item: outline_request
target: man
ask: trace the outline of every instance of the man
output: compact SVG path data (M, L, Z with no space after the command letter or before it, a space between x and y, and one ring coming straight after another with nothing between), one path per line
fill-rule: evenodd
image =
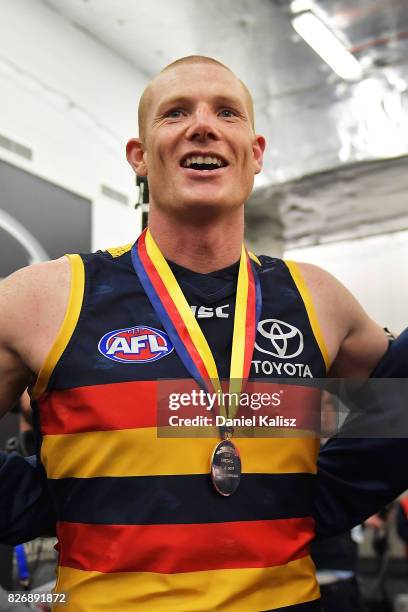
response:
M74 256L20 270L2 283L0 295L0 409L6 410L29 384L42 441L41 455L58 517L60 564L57 590L69 593L68 609L79 611L144 609L165 610L319 610L319 592L307 548L313 536L312 508L315 464L318 446L313 438L242 438L237 441L244 471L238 489L230 497L226 478L218 479L217 455L227 453L239 483L239 466L231 431L223 431L224 442L210 438L156 438L156 379L193 377L201 383L220 378L269 378L261 366L275 367L274 378L285 377L302 365L303 376L323 377L329 367L332 376L367 377L384 353L388 343L382 329L370 320L349 292L329 274L312 265L288 264L267 257L252 263L243 250L244 204L252 191L254 175L261 171L265 139L254 132L252 101L247 89L228 68L210 58L190 57L169 65L146 88L139 106L140 137L128 141L127 159L139 176L148 176L150 193L149 230L135 246L82 257ZM285 345L273 346L274 331L286 336ZM212 467L214 488L208 476L208 465L216 443ZM196 310L197 326L185 299ZM273 362L264 360L265 353L274 356ZM199 319L200 306L208 316Z

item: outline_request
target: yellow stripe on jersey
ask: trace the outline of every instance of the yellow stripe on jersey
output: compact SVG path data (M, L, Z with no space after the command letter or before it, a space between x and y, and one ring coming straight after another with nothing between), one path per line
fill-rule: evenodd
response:
M261 266L262 265L259 259L253 252L249 251L248 252L249 257L259 265Z
M241 251L240 266L240 271L238 277L236 296L236 302L234 314L234 323L231 354L229 392L240 394L243 389L244 366L246 347L248 341L246 336L247 332L246 323L248 308L249 280L246 250L245 252L244 246ZM229 409L232 413L237 412L239 407L236 402L232 402ZM254 331L256 335L255 322L254 324ZM221 413L226 413L224 409Z
M312 297L305 281L299 267L296 262L284 260L304 302L312 329L314 335L319 347L326 366L326 370L329 370L331 364L328 350L317 316Z
M93 571L86 571L60 566L55 591L67 593L68 604L55 604L52 610L60 612L108 612L119 610L123 612L151 609L155 612L183 611L194 612L212 611L233 612L242 612L268 610L313 601L320 597L320 591L314 576L314 565L310 557L307 556L284 565L266 568L230 569L168 574L162 574L150 572L123 572L104 574Z
M106 249L107 252L114 258L120 257L122 255L130 251L133 245L133 243L129 243L124 245L116 247L111 247Z
M67 255L71 265L71 284L68 305L64 319L55 341L40 371L36 382L31 392L32 399L36 399L46 390L49 379L55 367L62 355L74 331L78 321L83 301L85 282L84 263L79 255Z
M220 438L156 438L157 428L144 428L44 436L41 451L41 458L49 478L56 479L70 477L82 478L204 474L209 473L211 456L215 445ZM315 473L318 448L318 441L314 438L242 438L236 441L241 456L243 471L247 473ZM155 447L154 461L152 461L152 443Z

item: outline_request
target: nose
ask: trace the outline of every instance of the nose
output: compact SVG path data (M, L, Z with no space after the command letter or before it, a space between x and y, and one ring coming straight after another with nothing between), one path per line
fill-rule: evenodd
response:
M186 135L189 140L195 141L218 140L220 137L216 122L217 118L213 111L206 106L197 108L191 115L191 121L187 131Z

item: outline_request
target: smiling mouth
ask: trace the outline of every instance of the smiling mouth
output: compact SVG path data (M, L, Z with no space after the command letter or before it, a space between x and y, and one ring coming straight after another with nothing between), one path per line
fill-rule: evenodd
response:
M210 156L190 155L183 158L180 165L184 168L200 171L213 171L227 166L228 164L224 159L218 156Z

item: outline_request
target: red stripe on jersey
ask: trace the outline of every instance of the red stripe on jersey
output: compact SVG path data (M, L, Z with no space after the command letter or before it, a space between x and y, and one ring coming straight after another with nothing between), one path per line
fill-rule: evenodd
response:
M133 382L115 383L104 385L87 386L64 390L57 390L47 393L38 402L40 413L41 428L43 435L74 433L89 431L100 431L150 427L156 426L157 420L157 381L135 381Z
M152 427L169 425L169 416L174 413L169 409L169 398L171 394L190 394L198 389L196 382L191 379L170 381L138 381L79 387L72 389L51 391L44 395L39 401L41 427L43 435L77 433L89 431L103 431ZM256 407L251 402L240 406L237 416L243 417L262 416L273 418L279 415L296 420L295 428L320 432L320 390L316 388L276 383L257 382L248 382L245 391L249 395L258 394ZM198 401L188 406L178 406L177 415L181 418L190 418L212 414ZM269 395L276 394L277 403L259 403L260 393Z
M313 535L313 518L295 518L269 521L237 522L230 523L163 525L107 525L60 522L57 528L58 538L65 543L61 550L60 565L86 571L111 572L143 572L174 573L233 568L266 567L281 565L309 554L308 546Z

